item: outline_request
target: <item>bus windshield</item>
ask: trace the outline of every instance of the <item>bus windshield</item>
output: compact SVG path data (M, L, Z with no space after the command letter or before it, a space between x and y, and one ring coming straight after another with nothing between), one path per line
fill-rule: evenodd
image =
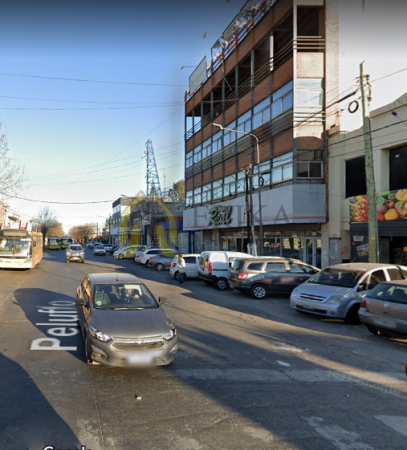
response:
M61 239L62 243L62 244L67 245L69 245L73 243L73 242L72 238L63 238Z
M49 238L49 245L60 245L60 239L58 238Z
M0 257L12 257L16 256L27 257L31 255L31 238L26 238L4 237L0 237Z

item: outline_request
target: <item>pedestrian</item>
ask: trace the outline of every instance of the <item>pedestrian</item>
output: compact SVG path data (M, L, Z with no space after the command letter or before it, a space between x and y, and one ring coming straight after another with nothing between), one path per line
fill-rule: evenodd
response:
M179 280L179 284L182 285L185 283L185 270L186 264L182 254L179 254L178 257L178 264Z

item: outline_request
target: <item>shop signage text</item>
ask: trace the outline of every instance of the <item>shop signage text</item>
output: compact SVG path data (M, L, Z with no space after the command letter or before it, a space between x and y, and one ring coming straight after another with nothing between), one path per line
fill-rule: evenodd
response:
M231 223L231 220L232 206L216 206L218 207L214 207L210 208L209 213L209 221L208 226L217 225L226 225Z

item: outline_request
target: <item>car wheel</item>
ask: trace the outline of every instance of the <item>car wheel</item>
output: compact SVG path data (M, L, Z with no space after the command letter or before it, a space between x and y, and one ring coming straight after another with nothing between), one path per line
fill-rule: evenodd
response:
M177 282L178 280L179 282L179 271L177 271L176 273L175 271L174 278Z
M360 306L358 305L353 305L349 310L345 319L345 322L352 325L356 325L361 323L359 317L358 313Z
M158 263L155 268L157 271L163 271L164 269L164 265L160 263Z
M227 289L228 285L227 280L224 278L220 278L216 281L215 285L218 290L223 290Z
M266 297L267 293L267 291L265 287L261 285L257 284L258 285L254 285L251 289L251 294L252 298L257 299L263 299Z
M119 260L122 260L124 258L122 254L121 253L118 257Z

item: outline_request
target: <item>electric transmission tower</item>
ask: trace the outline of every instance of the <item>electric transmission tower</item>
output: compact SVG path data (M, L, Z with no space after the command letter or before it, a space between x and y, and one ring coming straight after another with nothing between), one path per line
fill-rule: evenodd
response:
M153 148L151 140L148 140L145 145L146 145L145 156L147 164L146 185L146 198L152 198L153 195L160 198L162 197L162 192L156 162Z

